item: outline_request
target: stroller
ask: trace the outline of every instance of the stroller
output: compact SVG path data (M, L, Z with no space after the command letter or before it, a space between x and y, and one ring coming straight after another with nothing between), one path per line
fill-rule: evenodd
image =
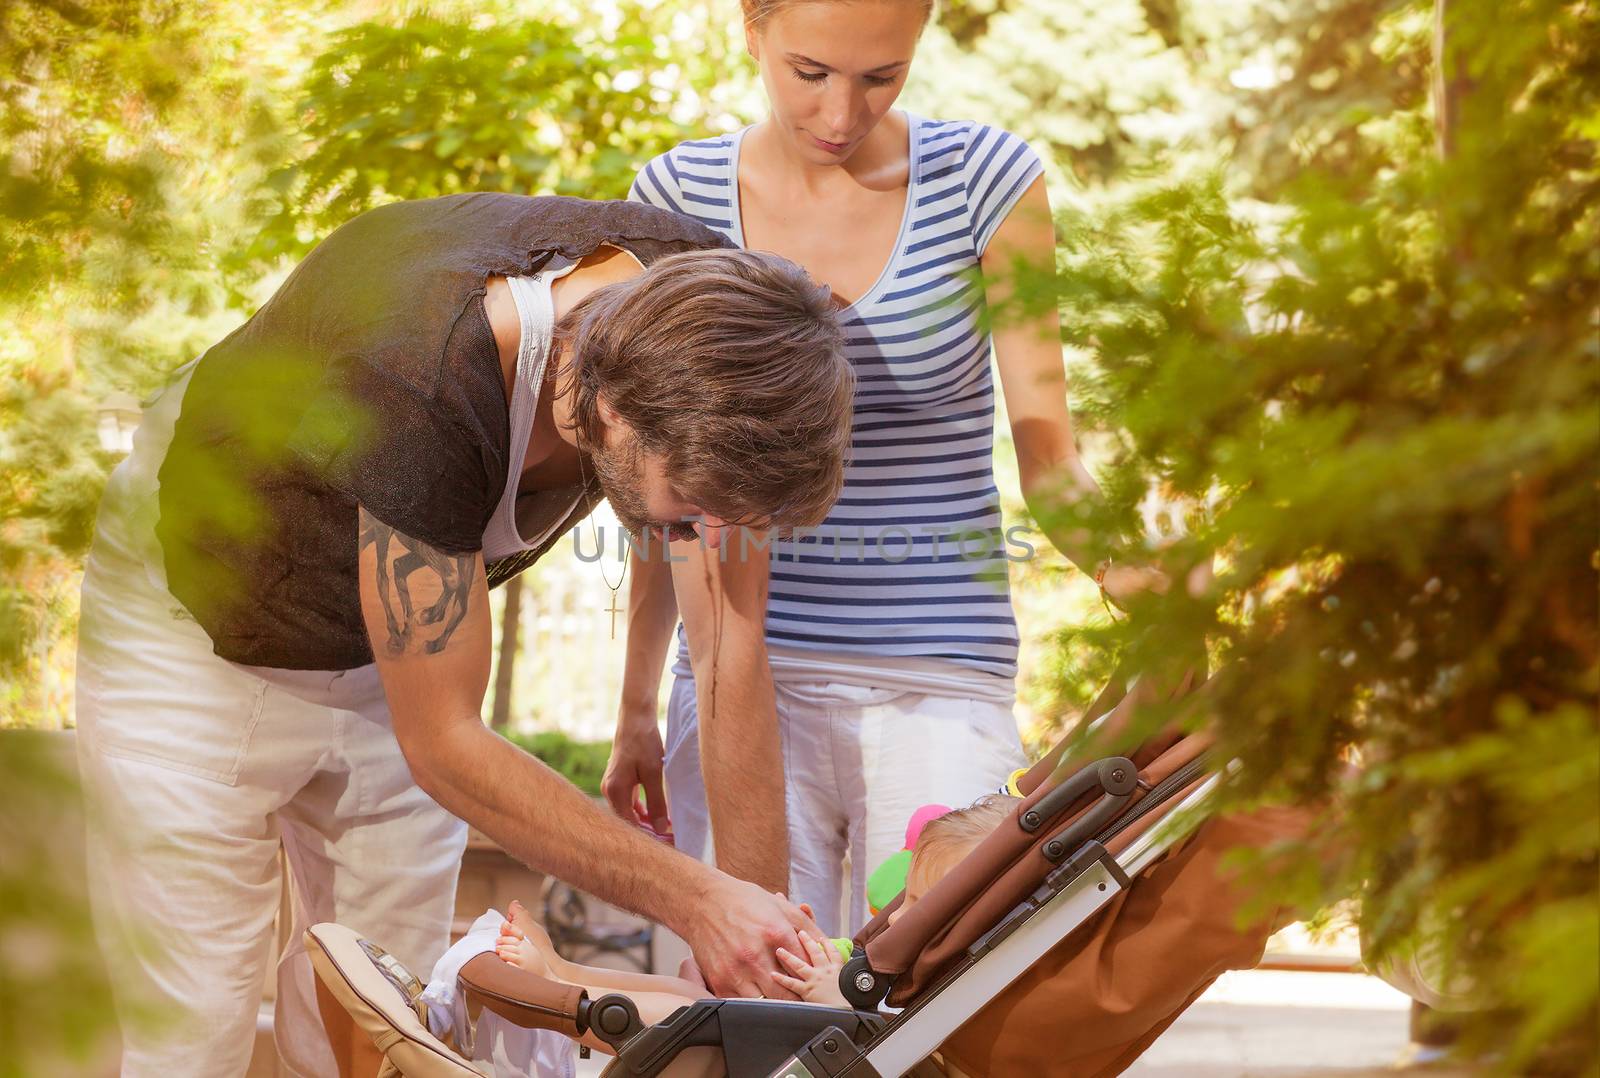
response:
M758 999L707 999L685 1006L654 1026L643 1025L630 999L618 994L591 998L582 989L539 977L484 953L463 965L456 982L473 1016L487 1010L516 1025L578 1037L589 1031L615 1049L605 1078L661 1075L689 1048L715 1048L733 1078L864 1078L1044 1075L1096 1076L1120 1074L1224 970L1254 967L1284 911L1253 911L1252 925L1237 923L1252 901L1220 863L1237 846L1263 847L1304 834L1306 814L1285 808L1207 817L1203 806L1219 777L1208 765L1208 737L1168 731L1127 756L1105 758L1077 768L1062 763L1068 743L1058 745L1014 783L1022 798L1007 820L890 927L898 898L864 927L839 977L851 1009ZM324 924L308 930L307 944L317 973L386 1054L393 1075L466 1078L487 1073L428 1031L418 982L380 950L341 926Z

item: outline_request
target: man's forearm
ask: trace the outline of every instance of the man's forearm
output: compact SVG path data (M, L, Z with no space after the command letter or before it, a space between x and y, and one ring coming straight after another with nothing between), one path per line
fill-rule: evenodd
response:
M789 853L783 756L770 670L761 641L740 641L730 637L723 639L713 655L695 664L702 772L718 864L723 871L775 891L788 892Z
M651 560L642 559L636 552L632 558L633 582L630 588L621 708L621 714L655 715L661 678L677 617L677 606L672 586L671 569L664 559L669 550L663 542L651 547Z
M415 780L447 810L472 823L521 862L565 881L620 908L660 922L682 934L689 916L701 901L711 874L696 862L612 816L555 771L474 721L445 723L426 743L406 752Z

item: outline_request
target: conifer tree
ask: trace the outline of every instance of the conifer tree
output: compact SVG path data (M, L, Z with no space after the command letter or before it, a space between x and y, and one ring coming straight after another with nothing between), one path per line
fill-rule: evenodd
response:
M1081 386L1087 409L1119 442L1112 511L1089 524L1102 535L1129 531L1137 499L1153 490L1191 509L1188 535L1161 554L1180 585L1105 636L1139 666L1154 665L1199 633L1211 640L1217 675L1188 715L1217 729L1224 753L1241 761L1232 797L1322 803L1326 818L1298 856L1276 861L1278 880L1311 908L1360 893L1364 929L1377 955L1423 946L1470 1009L1467 1045L1494 1049L1504 1069L1517 1074L1551 1059L1586 1074L1596 1065L1600 771L1596 465L1600 423L1600 33L1593 5L1542 0L1509 6L1356 2L1308 5L1299 36L1261 25L1291 75L1245 104L1259 125L1239 132L1235 156L1206 182L1155 184L1103 216L1067 215L1063 250L1070 341L1096 354L1095 376ZM1215 560L1216 583L1185 586L1191 567Z

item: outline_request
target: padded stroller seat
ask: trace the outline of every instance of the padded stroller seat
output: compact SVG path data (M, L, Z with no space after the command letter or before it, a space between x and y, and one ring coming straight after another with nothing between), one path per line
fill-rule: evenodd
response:
M385 1056L387 1069L379 1075L403 1075L407 1078L485 1078L491 1073L473 1064L429 1030L420 996L424 985L390 955L346 927L326 922L306 930L305 940L311 963L319 979Z
M465 962L456 978L474 1025L486 1010L522 1028L550 1030L575 1039L590 1032L615 1046L629 1045L629 1061L613 1061L605 1075L663 1074L686 1049L709 1046L721 1050L729 1075L763 1075L771 1072L791 1051L826 1029L838 1029L863 1042L883 1024L878 1017L806 1004L763 1000L708 999L683 1008L656 1026L643 1027L630 999L611 994L592 1001L583 989L553 981L508 964L489 952ZM378 946L344 926L327 922L308 929L304 937L315 973L387 1059L382 1078L494 1078L496 1071L470 1060L429 1030L420 980Z

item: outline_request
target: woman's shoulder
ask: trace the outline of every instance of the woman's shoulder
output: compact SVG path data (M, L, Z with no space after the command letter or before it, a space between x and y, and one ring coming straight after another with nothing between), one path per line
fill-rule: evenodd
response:
M648 160L638 171L629 194L630 200L647 203L691 218L728 238L733 237L732 188L734 135L720 135L686 140Z
M923 120L916 121L915 134L919 165L924 179L958 175L973 198L983 199L999 180L1013 181L1019 177L1034 178L1041 170L1041 157L1022 136L997 125L974 120Z
M976 154L984 154L1004 148L1009 151L1034 152L1023 137L1001 126L971 119L945 119L915 118L915 137L920 151L925 154L936 152L942 155L959 149L968 161Z
M956 191L963 191L976 250L981 257L991 237L1025 190L1044 172L1041 157L1024 138L1000 126L973 120L920 120L917 125L917 154L922 182L939 181Z
M659 156L664 157L671 156L678 157L730 154L738 132L730 132L703 137L683 140Z
M633 200L647 202L682 213L687 211L683 203L687 191L691 201L701 201L696 195L708 187L726 187L726 174L731 167L734 135L724 134L704 138L686 139L649 159L637 171L630 195Z
M659 171L677 180L684 173L704 173L708 167L725 167L731 163L735 136L731 133L684 140L650 158L641 168L640 172Z

